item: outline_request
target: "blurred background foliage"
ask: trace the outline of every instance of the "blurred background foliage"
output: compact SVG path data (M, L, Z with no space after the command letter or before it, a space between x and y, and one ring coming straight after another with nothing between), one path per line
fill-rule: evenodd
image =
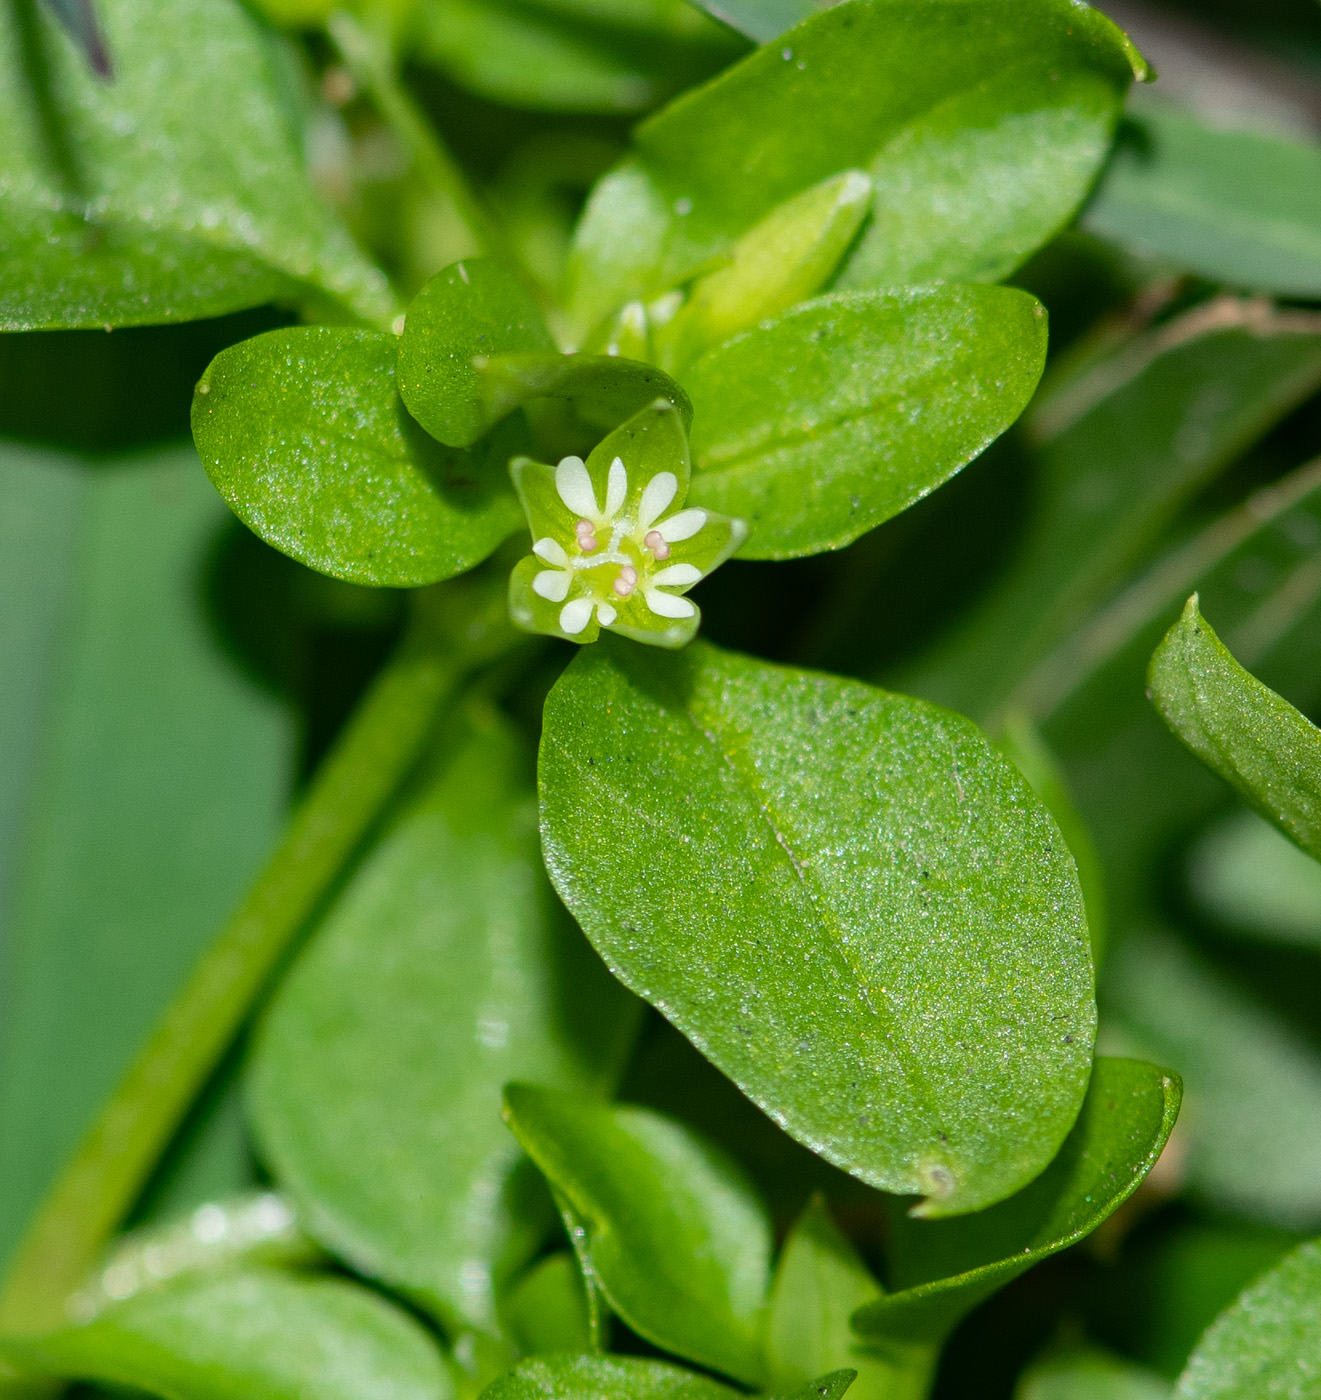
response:
M1086 1339L1172 1379L1204 1326L1250 1280L1321 1223L1321 874L1180 749L1143 697L1145 660L1191 590L1238 658L1314 718L1321 714L1321 182L1321 20L1314 0L1120 0L1100 6L1128 30L1162 76L1134 98L1111 167L1083 216L1011 279L1047 303L1051 364L1036 404L1014 431L929 499L839 552L785 564L732 563L699 588L709 637L772 659L820 667L954 704L998 733L1029 734L1071 793L1096 851L1092 921L1106 908L1101 990L1103 1048L1173 1065L1187 1080L1186 1108L1166 1157L1136 1198L1088 1242L1034 1269L965 1320L947 1351L936 1394L993 1397L1048 1389L1048 1374L1023 1371L1044 1349ZM53 1173L261 859L287 806L399 633L401 598L316 576L248 535L213 495L186 441L192 385L215 352L295 316L271 307L169 327L0 334L0 1180L0 1256L10 1250ZM559 287L572 226L591 184L618 156L634 119L740 55L747 42L680 0L387 0L369 13L405 56L406 90L443 135L548 299ZM311 178L407 299L439 268L473 251L463 220L318 28L318 0L266 0L268 14L302 36L289 48ZM649 1017L622 1096L675 1112L734 1150L769 1195L782 1231L818 1186L876 1263L885 1225L875 1195L788 1140L655 1015ZM258 1180L228 1066L193 1115L139 1211L159 1216ZM527 662L509 709L530 734L563 655L551 647Z

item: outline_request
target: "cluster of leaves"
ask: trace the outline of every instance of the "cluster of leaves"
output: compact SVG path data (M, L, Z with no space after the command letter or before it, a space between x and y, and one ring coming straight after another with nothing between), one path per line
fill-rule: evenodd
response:
M721 0L365 0L350 12L313 0L17 1L0 13L0 597L0 896L6 1036L0 1063L0 1387L28 1394L73 1381L182 1399L729 1400L749 1391L808 1400L918 1400L961 1384L1063 1400L1311 1396L1321 1384L1321 1057L1307 963L1321 936L1321 735L1312 725L1321 599L1321 482L1313 401L1321 386L1321 157L1311 142L1213 126L1128 91L1153 74L1120 28L1076 0ZM1047 375L1047 303L1064 344Z

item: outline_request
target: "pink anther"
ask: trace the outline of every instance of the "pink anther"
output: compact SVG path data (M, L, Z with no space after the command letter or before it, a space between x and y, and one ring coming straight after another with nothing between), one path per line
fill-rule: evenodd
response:
M598 542L593 523L585 518L578 521L575 528L576 537L579 548L584 552L589 553L595 551L598 546Z
M653 529L644 536L644 544L653 554L656 560L662 561L669 557L671 551L670 546L658 530Z
M637 570L632 566L627 564L621 567L620 573L613 584L614 591L620 598L626 598L631 594L637 584L638 578Z

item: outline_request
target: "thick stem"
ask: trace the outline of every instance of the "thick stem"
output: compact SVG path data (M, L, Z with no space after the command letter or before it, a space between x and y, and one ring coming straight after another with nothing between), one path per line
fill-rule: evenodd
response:
M96 1264L106 1244L126 1216L195 1097L233 1041L279 961L316 910L419 757L444 700L452 693L462 668L451 654L416 625L368 694L297 807L282 840L247 897L204 956L54 1186L20 1246L0 1292L0 1334L44 1331L67 1324L66 1301Z
M459 164L432 125L427 122L399 80L390 57L372 35L349 13L337 10L326 21L327 32L358 87L369 96L383 119L401 142L422 178L435 190L450 199L479 249L504 265L540 297L514 247L468 181Z

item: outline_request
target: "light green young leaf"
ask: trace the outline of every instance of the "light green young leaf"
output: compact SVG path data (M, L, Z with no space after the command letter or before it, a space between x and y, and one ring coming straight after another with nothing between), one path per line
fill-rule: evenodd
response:
M445 268L423 287L408 309L404 332L398 343L398 389L413 416L435 437L449 446L467 447L484 435L498 418L487 399L488 389L476 361L504 355L547 355L557 349L538 307L516 279L491 259L471 257Z
M576 238L572 309L583 332L632 298L649 296L683 280L785 201L833 175L855 168L871 176L875 192L872 216L841 276L841 287L862 288L941 280L996 281L1067 222L1105 156L1124 91L1146 68L1118 29L1096 11L1062 0L1026 0L1007 10L989 0L860 0L814 15L704 86L681 97L637 129L633 155L597 187Z
M606 643L584 651L559 679L546 704L540 763L543 847L557 890L618 977L651 1002L784 1129L827 1159L882 1190L926 1194L932 1215L977 1210L1018 1190L1054 1157L1081 1105L1090 1069L1094 1021L1091 963L1077 875L1060 833L1021 777L964 717L859 684L761 663L699 643L677 656Z
M639 642L670 648L686 645L700 626L700 610L684 594L733 554L746 536L745 523L699 508L684 508L689 486L688 444L681 413L663 398L640 412L599 443L585 462L575 456L564 457L555 468L520 457L511 464L511 473L530 526L533 552L518 563L510 579L509 607L512 620L524 629L580 643L595 642L603 626Z
M1228 298L1209 303L1139 339L1047 393L1026 424L1034 440L1034 506L1021 544L1006 572L947 640L896 679L905 688L982 718L1019 705L1040 716L1038 692L1051 680L1032 671L1077 631L1194 493L1321 384L1321 318L1280 313Z
M985 448L1017 418L1032 396L1044 364L1047 331L1044 310L1035 299L1014 289L966 286L833 295L809 301L709 352L684 377L693 401L694 503L747 519L753 529L742 556L766 559L792 558L842 547L935 489Z
M582 1274L572 1252L560 1251L546 1257L527 1272L511 1290L501 1310L505 1325L519 1354L525 1356L543 1353L587 1352L593 1349L587 1297Z
M292 718L236 668L212 628L203 590L218 534L230 524L190 448L175 448L115 461L93 461L5 444L0 451L0 943L4 950L0 1081L0 1258L7 1256L57 1171L257 870L278 830L292 774Z
M88 1380L178 1400L304 1400L312 1393L327 1400L449 1400L453 1390L439 1352L427 1333L406 1313L361 1286L337 1279L305 1279L267 1268L186 1277L140 1293L106 1310L91 1322L30 1340L4 1339L3 1354L26 1368L55 1377Z
M1321 1330L1317 1325L1317 1299L1321 1291L1321 1241L1311 1241L1298 1247L1265 1276L1245 1291L1203 1335L1175 1389L1176 1400L1311 1400L1321 1387Z
M1163 1377L1116 1355L1091 1347L1080 1347L1058 1352L1036 1362L1023 1374L1015 1393L1015 1400L1168 1400L1172 1389L1170 1382Z
M822 1195L814 1196L785 1241L774 1277L767 1331L767 1356L770 1384L780 1391L804 1385L834 1368L847 1365L858 1372L850 1392L851 1400L887 1400L896 1390L894 1368L865 1351L848 1322L858 1308L878 1296L882 1291L850 1242L831 1218Z
M1281 834L1278 829L1249 810L1240 809L1219 820L1198 839L1190 855L1188 865L1189 892L1199 909L1222 927L1244 937L1321 950L1321 867Z
M1308 854L1321 861L1321 731L1284 699L1255 678L1237 662L1199 612L1197 594L1190 596L1182 615L1153 654L1148 675L1149 694L1169 728L1201 761L1227 781L1250 806L1266 817Z
M0 188L0 330L140 324L207 317L272 300L328 302L344 315L383 325L393 313L393 299L383 274L366 260L308 183L301 142L284 102L273 39L237 0L104 0L98 5L116 71L111 83L90 73L79 51L42 5L6 6L0 16L0 149L5 153Z
M1221 283L1282 297L1321 298L1321 145L1250 132L1209 128L1188 114L1146 103L1136 114L1083 220L1085 227L1141 255Z
M482 1400L733 1400L741 1393L699 1373L660 1362L629 1357L561 1355L525 1360L483 1392Z
M1106 1015L1130 1042L1172 1066L1185 1081L1188 1110L1183 1129L1186 1179L1191 1194L1219 1213L1295 1229L1321 1228L1321 1057L1309 1038L1237 979L1166 932L1150 932L1128 938L1115 951L1106 971Z
M505 1117L515 1136L583 1224L594 1274L612 1309L637 1333L667 1350L753 1385L763 1377L762 1334L773 1232L765 1207L733 1161L676 1121L642 1108L605 1106L582 1098L524 1084L510 1084L505 1090Z
M815 13L819 7L813 0L698 0L702 8L725 24L759 44L765 44Z
M894 1211L890 1255L896 1291L864 1306L854 1317L853 1327L861 1336L880 1342L940 1342L965 1313L1039 1261L1087 1236L1133 1193L1160 1156L1178 1115L1182 1089L1176 1077L1141 1061L1099 1057L1081 1114L1055 1160L1029 1187L988 1210L954 1220L920 1221Z
M276 330L240 343L217 356L197 386L192 417L194 438L215 487L243 522L269 543L311 567L353 583L413 588L454 576L484 560L518 526L520 513L506 476L506 459L525 442L517 421L472 452L440 446L410 418L395 388L396 339L388 334L324 327Z
M473 721L478 729L444 760L365 862L286 979L261 1029L251 1068L250 1097L257 1138L277 1177L297 1202L306 1230L361 1271L399 1288L454 1328L497 1329L493 1287L532 1254L554 1216L501 1120L500 1087L513 1076L536 1074L556 1085L595 1092L609 1088L632 1039L636 1004L609 977L558 905L543 875L537 844L529 759L512 736L493 721Z

